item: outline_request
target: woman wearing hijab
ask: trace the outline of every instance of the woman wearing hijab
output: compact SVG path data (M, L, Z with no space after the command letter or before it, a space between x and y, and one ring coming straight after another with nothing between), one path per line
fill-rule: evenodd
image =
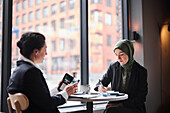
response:
M43 62L45 55L47 55L46 49L47 47L45 40L45 38L42 34L34 32L27 32L22 35L21 39L17 42L17 46L19 47L21 55L22 55L17 62L17 66L15 70L13 72L10 78L8 87L7 88L7 92L11 94L19 93L23 93L24 94L28 97L29 101L29 106L27 110L23 111L23 113L59 113L59 111L56 107L63 104L67 101L69 95L76 93L77 89L77 85L78 83L68 85L64 90L58 93L56 93L57 91L57 87L52 90L51 95L42 72L40 68L39 68L37 64Z
M111 90L115 91L119 91L119 92L128 94L128 99L122 101L114 102L113 101L108 103L106 107L105 113L146 113L145 105L146 97L146 96L148 92L147 73L147 71L145 68L135 61L133 57L134 53L134 49L133 45L130 41L126 40L120 40L115 46L113 51L115 54L117 58L117 62L111 63L107 71L103 76L103 77L97 84L95 88L96 91L102 92L106 92L106 88L111 82Z

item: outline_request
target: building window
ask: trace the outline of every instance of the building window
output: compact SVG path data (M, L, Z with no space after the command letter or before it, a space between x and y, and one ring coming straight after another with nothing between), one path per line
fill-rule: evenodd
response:
M54 19L51 23L51 28L52 26L53 31L56 31L56 21Z
M52 59L52 71L62 71L66 70L67 66L66 63L67 65L67 59L66 61L64 57L55 57L53 58Z
M70 59L70 65L71 63L70 68L71 70L80 69L80 56L71 56Z
M43 16L44 18L48 16L48 7L44 7L46 8L43 8Z
M44 22L43 27L43 31L46 32L48 27L46 22L45 24Z
M56 41L52 41L51 44L52 49L51 47L53 53L54 52L56 51Z
M29 12L29 22L32 22L33 20L33 12Z
M112 46L112 40L110 35L108 35L107 38L107 46Z
M95 22L102 22L102 12L97 10L93 10L95 11L91 11L91 20Z
M112 25L112 17L110 13L106 13L105 16L105 24L108 25Z
M40 9L36 10L36 20L39 20L40 18L40 10L38 10Z
M70 49L74 49L76 46L75 40L71 39L70 40Z
M16 19L16 25L19 25L20 23L20 16L17 16Z
M26 9L27 3L27 1L25 0L22 2L22 8L25 9Z
M41 3L41 0L36 0L36 3L37 5Z
M20 2L16 4L16 11L18 12L20 9Z
M57 5L55 4L54 3L51 7L51 15L57 14L56 13L57 9Z
M22 23L25 24L26 22L26 14L23 14L22 17Z
M61 51L63 51L65 48L65 40L64 39L60 39L60 44L59 42L60 50Z
M33 5L33 0L29 0L29 7L32 7Z
M75 0L69 0L69 9L74 9L75 5Z
M37 32L41 31L40 30L40 25L36 25L35 30Z
M64 1L60 3L60 12L64 12L66 8L66 2Z
M69 25L68 26L70 30L74 27L75 22L74 21L74 16L70 16L69 19Z
M63 28L61 29L65 28L65 19L60 19L60 28Z
M111 0L106 0L106 6L112 7L111 6Z
M91 0L91 4L98 3L102 4L102 0Z

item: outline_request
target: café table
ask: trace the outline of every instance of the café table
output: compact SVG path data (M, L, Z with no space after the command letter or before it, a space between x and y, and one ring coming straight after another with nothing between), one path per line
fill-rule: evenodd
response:
M69 101L75 101L86 102L86 112L89 113L93 113L93 102L106 101L117 101L124 100L128 98L128 95L127 94L119 95L110 95L96 94L83 94L81 95L71 95L68 100Z

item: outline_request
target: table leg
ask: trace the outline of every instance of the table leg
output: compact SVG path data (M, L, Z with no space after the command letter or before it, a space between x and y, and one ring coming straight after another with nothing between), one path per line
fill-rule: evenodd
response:
M93 102L87 102L86 104L87 108L87 112L89 113L93 113Z

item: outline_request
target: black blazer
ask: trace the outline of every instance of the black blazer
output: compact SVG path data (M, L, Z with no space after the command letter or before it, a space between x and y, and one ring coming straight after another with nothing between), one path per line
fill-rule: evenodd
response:
M136 113L146 113L145 105L146 97L146 96L148 92L147 74L147 70L142 66L135 61L134 61L131 72L131 76L129 81L128 88L127 92L124 92L128 94L128 99L124 101L123 102L124 107L126 107L133 110ZM98 90L98 86L102 83L106 88L111 82L111 89L115 91L119 91L120 90L121 76L122 68L119 62L115 62L110 65L106 73L103 77L101 81L102 82L98 82L95 88L96 92Z
M29 106L27 110L22 113L59 113L57 106L64 104L66 102L64 98L60 95L52 96L51 98L50 93L48 87L41 71L37 68L31 64L27 62L22 61L18 61L17 63L17 67L14 71L9 81L9 85L7 88L7 92L11 94L17 93L19 92L23 93L28 97L29 101Z

